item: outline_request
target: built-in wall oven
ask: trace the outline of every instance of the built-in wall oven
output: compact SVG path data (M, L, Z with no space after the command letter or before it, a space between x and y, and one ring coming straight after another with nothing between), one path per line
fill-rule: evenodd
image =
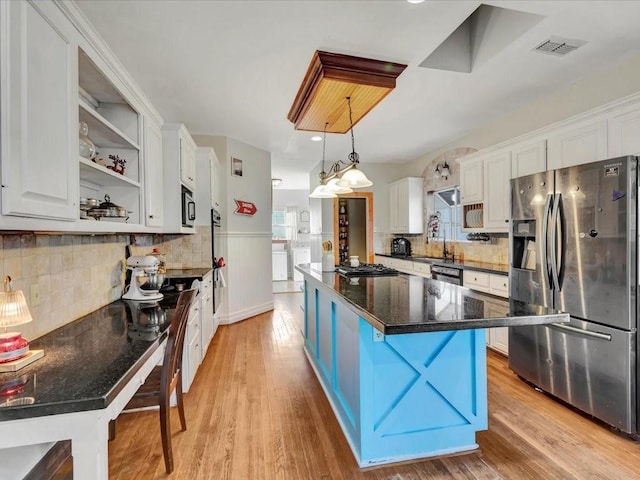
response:
M432 279L438 280L453 284L459 285L463 285L463 280L462 269L455 267L450 266L432 265L431 268L431 273Z
M220 275L224 264L222 253L220 238L221 217L219 212L215 209L211 209L211 241L212 255L213 277L214 288L213 289L213 305L214 313L218 310L221 302L221 292L220 290L222 283Z

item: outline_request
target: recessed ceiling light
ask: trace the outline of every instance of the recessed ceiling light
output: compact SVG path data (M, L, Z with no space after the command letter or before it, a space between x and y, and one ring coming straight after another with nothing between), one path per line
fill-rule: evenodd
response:
M407 3L416 4L422 3L426 0L406 0L409 2Z
M312 139L310 140L317 142L322 140L322 137L320 136L314 136L310 138Z

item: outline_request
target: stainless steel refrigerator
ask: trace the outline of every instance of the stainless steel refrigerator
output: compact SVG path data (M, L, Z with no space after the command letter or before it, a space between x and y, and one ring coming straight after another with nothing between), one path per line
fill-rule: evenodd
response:
M509 367L521 377L562 400L625 432L638 433L638 423L637 314L638 261L637 248L637 182L638 158L623 157L541 173L511 180L512 207L510 241L510 298L569 312L571 323L528 327L511 327L509 337Z

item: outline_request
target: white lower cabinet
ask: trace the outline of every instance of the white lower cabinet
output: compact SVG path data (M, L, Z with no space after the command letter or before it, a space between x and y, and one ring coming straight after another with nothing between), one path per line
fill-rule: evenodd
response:
M204 358L207 352L210 343L217 327L214 316L213 307L213 271L211 271L205 275L201 283L201 302L201 351L202 349L201 357Z
M380 255L376 255L374 258L375 263L383 265L387 267L396 269L402 272L421 276L427 278L431 278L431 264L424 262L417 262L400 258L392 258Z
M201 335L201 310L200 301L201 295L198 295L192 304L189 315L183 350L182 373L183 392L187 392L192 384L199 366L202 360Z
M287 280L288 276L288 255L286 251L273 251L272 254L272 281L283 281Z
M491 294L499 297L508 298L509 294L509 281L508 276L470 270L463 271L463 285L473 290ZM508 327L487 328L487 346L508 356ZM501 313L503 309L500 305L494 304L490 301L485 301L486 316L493 316L492 308Z

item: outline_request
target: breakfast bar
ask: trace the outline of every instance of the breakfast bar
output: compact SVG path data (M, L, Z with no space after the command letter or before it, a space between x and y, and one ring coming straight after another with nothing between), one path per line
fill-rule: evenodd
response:
M364 467L473 450L478 448L475 438L476 431L487 429L487 381L485 347L485 328L568 322L568 314L474 292L464 287L411 275L402 274L376 277L348 277L333 272L323 273L320 265L308 264L296 267L305 278L304 325L305 352L334 411L360 467Z

